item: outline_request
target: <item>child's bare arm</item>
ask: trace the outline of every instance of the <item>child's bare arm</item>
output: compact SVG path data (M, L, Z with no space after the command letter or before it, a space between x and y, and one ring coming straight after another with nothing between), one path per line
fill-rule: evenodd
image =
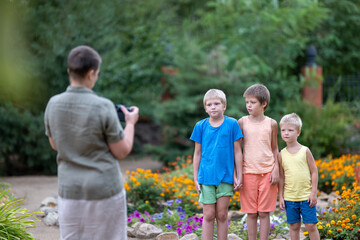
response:
M198 194L200 194L200 186L197 179L198 175L199 166L201 158L201 144L196 142L195 143L195 148L193 158L193 167L194 181L196 189Z
M309 204L310 202L310 207L314 207L316 205L317 201L317 196L318 178L318 172L317 167L315 163L315 161L311 152L308 148L306 152L306 157L309 168L310 169L311 179L312 190L308 200Z
M243 159L241 146L240 141L240 139L239 139L233 143L234 149L235 162L234 175L234 190L238 190L241 189L242 185L242 171Z
M272 185L274 185L278 183L279 181L279 162L278 157L279 151L278 153L277 135L278 129L277 122L274 120L272 120L271 125L271 147L273 155L275 159L275 164L273 170L271 174L271 178L270 180Z
M285 179L284 170L282 166L282 161L281 154L278 154L279 165L279 169L280 177L278 185L279 203L279 205L280 209L284 210L285 209L284 194L284 185Z

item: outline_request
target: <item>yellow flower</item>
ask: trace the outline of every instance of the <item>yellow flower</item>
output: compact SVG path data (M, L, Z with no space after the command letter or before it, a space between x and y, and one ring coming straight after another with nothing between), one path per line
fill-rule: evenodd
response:
M328 230L328 234L331 235L332 233L332 231L330 230Z
M333 220L332 219L330 223L332 224L330 225L335 225L335 221ZM360 218L359 221L360 223Z
M147 200L144 202L147 204L150 202Z
M357 216L354 214L353 216L352 214L352 219L356 219Z
M323 227L324 226L320 225L319 224L318 229L322 230L320 229L323 229Z
M307 236L309 233L307 231L302 234L305 236Z

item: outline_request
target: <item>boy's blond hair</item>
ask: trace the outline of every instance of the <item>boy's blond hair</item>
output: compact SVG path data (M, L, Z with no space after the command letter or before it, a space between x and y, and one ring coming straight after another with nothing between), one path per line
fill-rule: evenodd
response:
M209 89L204 96L203 100L204 108L206 105L206 101L209 99L213 99L215 98L220 99L221 102L225 105L226 105L226 97L225 93L221 90L217 89Z
M249 97L255 97L262 105L265 101L267 103L264 109L264 111L266 110L269 104L270 100L270 93L266 86L262 84L255 84L246 89L243 95L244 98Z
M280 121L280 127L283 124L294 124L298 131L300 131L302 127L302 121L300 117L295 113L291 113L291 114L284 115Z

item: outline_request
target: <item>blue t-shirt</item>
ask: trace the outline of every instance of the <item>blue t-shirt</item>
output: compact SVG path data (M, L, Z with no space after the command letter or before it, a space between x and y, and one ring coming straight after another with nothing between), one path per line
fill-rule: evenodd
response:
M242 133L237 121L233 118L224 115L224 122L218 127L212 127L209 122L209 118L204 119L196 123L190 139L200 144L201 144L201 157L198 174L198 180L199 184L210 185L218 185L223 182L226 183L233 184L234 161L234 154L233 143L237 140L243 137Z

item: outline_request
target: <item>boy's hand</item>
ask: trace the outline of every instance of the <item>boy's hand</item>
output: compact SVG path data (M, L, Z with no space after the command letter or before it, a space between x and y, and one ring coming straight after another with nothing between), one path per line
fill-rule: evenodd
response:
M317 203L317 198L316 193L311 193L308 200L309 204L309 205L312 209Z
M201 191L200 189L200 185L197 180L194 181L196 189L196 190L198 194L199 196Z
M281 210L285 210L285 202L283 198L284 197L279 197L279 206Z
M270 177L270 181L272 185L276 185L279 181L279 171L277 166L276 165L271 173Z
M242 187L242 177L237 178L235 177L234 176L234 181L233 188L234 186L234 191L237 191L241 189Z

